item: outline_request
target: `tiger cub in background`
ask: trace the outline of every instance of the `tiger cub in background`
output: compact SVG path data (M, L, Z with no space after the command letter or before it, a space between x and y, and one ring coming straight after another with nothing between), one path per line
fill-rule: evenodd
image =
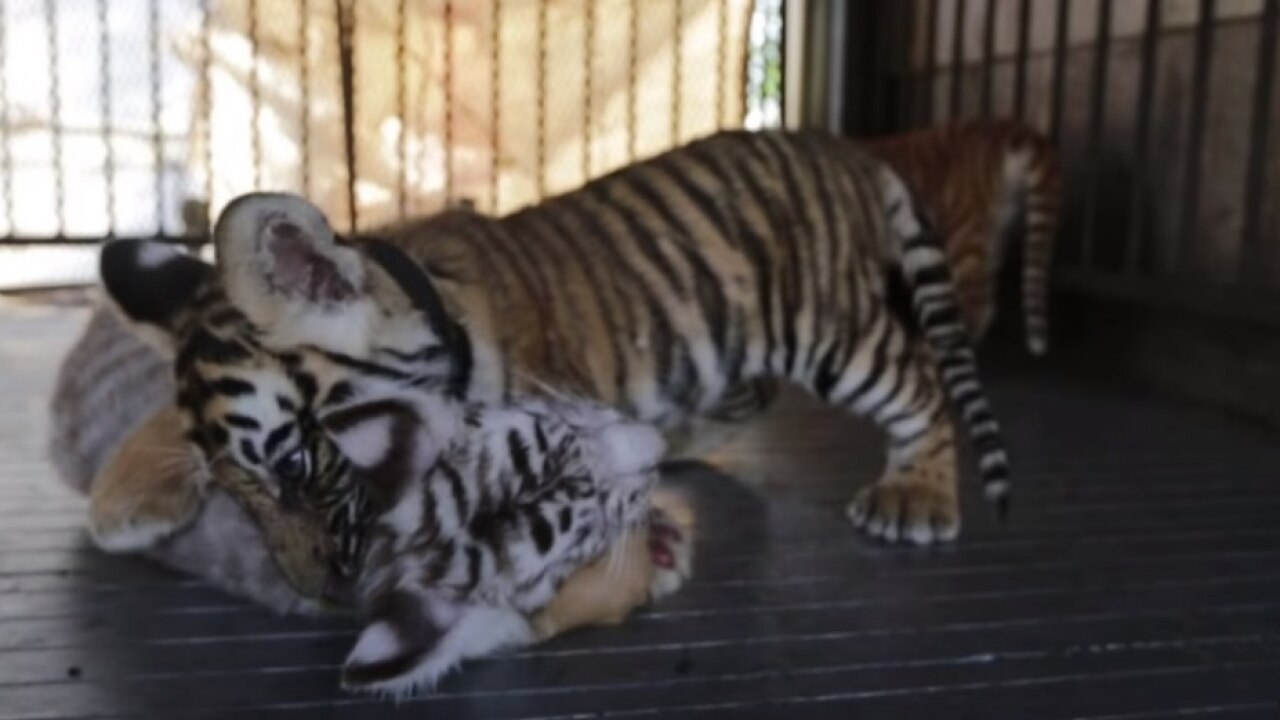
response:
M1033 355L1043 355L1048 347L1048 285L1061 193L1056 149L1048 139L1026 124L1012 120L967 120L868 141L870 150L890 164L918 192L922 202L934 215L946 252L964 320L975 342L985 336L995 317L999 274L1004 260L1016 241L1015 230L1022 229L1021 274L1023 320L1026 346Z
M270 487L294 469L282 452L316 443L326 433L319 420L351 401L353 389L377 381L386 395L491 403L550 387L617 408L668 430L715 409L733 388L759 378L796 382L832 405L871 419L890 436L888 464L880 480L856 493L847 511L855 525L880 538L925 543L951 540L959 533L958 462L949 399L975 445L985 494L1001 504L1009 488L1007 460L999 427L982 388L939 240L906 183L857 143L818 133L736 132L718 133L599 178L578 189L501 218L452 211L391 227L378 239L337 238L322 211L297 196L261 193L243 196L226 207L216 225L217 277L231 304L254 328L247 337L225 329L238 318L212 303L203 277L214 274L201 261L148 244L112 243L103 252L103 279L116 302L134 322L174 341L180 370L177 397L203 455L232 461L253 481ZM911 292L910 320L887 301L887 286L898 280ZM281 361L250 373L236 365L257 348L268 349ZM280 402L281 388L299 388Z

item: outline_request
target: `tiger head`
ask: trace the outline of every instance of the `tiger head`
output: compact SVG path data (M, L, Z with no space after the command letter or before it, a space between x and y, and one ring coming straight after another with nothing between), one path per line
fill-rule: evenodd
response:
M195 446L204 478L228 492L252 515L283 574L298 593L311 598L340 599L363 549L362 525L367 497L362 484L356 482L347 460L321 430L313 409L320 401L333 401L346 392L336 367L312 352L274 353L261 343L262 332L228 301L212 265L160 243L121 240L103 248L100 272L108 295L134 331L172 359L178 407L187 439Z

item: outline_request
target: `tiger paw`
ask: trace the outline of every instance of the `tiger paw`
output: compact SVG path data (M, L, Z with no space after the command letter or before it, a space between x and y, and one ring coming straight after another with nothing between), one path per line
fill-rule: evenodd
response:
M648 525L648 548L652 569L648 592L649 600L654 601L670 595L679 590L692 574L693 549L691 528L682 525L677 518L663 509L655 507L651 510Z
M890 479L862 488L848 507L847 512L855 526L872 536L891 542L909 542L919 545L953 541L960 532L960 511L957 497L951 489L934 483L917 480Z

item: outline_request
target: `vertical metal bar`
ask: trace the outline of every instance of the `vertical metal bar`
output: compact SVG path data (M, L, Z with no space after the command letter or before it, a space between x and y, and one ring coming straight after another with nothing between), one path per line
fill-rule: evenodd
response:
M538 3L537 10L537 52L536 85L536 191L539 201L546 196L546 119L547 109L546 105L547 47L547 0L534 0Z
M205 194L204 198L206 215L204 228L212 227L213 213L214 176L212 142L213 105L212 76L211 72L212 56L210 38L213 0L201 0L200 43L201 47L200 70L200 107L205 116L202 124L203 158L205 172L204 185Z
M1206 103L1213 48L1215 11L1216 5L1215 0L1200 0L1199 7L1200 14L1196 30L1186 161L1181 207L1182 213L1173 255L1175 271L1181 272L1186 269L1185 265L1199 220L1199 208L1204 132L1207 110Z
M993 110L993 86L995 27L996 16L994 4L994 0L986 0L984 12L980 101L980 110L982 118L989 118Z
M408 213L408 197L407 178L408 174L407 145L408 123L406 97L406 47L407 21L406 0L398 0L395 11L396 42L395 71L396 111L399 122L399 129L396 141L398 162L397 179L398 214L400 219L404 219ZM446 79L448 76L448 61L446 57ZM446 178L448 175L448 161L446 157ZM449 90L446 82L446 96ZM448 126L446 109L446 128ZM446 8L446 19L449 12Z
M248 26L247 31L250 48L249 90L250 96L250 135L251 157L253 168L253 190L262 189L262 153L260 123L259 37L258 28L258 0L248 0Z
M1126 272L1133 273L1139 272L1145 250L1147 230L1146 221L1146 196L1149 186L1146 176L1150 145L1150 134L1157 67L1157 54L1162 27L1162 10L1165 0L1147 0L1145 24L1140 53L1140 71L1134 130L1134 177L1130 210L1129 241L1126 254Z
M115 237L115 144L112 137L115 132L113 111L111 111L111 29L106 10L106 0L97 0L97 74L97 97L102 115L102 178L106 184L106 237Z
M633 162L637 155L637 107L638 21L638 0L629 0L628 31L627 110L626 116L628 160Z
M6 0L0 0L0 209L6 222L6 235L11 236L16 235L16 226L12 194L13 169L11 151L11 123L9 93L7 77L8 29L8 8Z
M584 80L582 130L583 134L582 171L582 179L584 183L592 177L593 143L594 139L593 124L593 107L595 39L595 10L596 0L584 0L583 61L583 74Z
M1030 41L1031 17L1032 7L1031 0L1020 0L1014 72L1013 103L1013 111L1016 118L1023 121L1026 116L1027 70Z
M729 0L717 0L717 65L715 79L715 103L716 113L715 128L720 129L724 127L727 94L726 83L726 67L728 55L728 44L727 31L728 15L727 6Z
M299 36L298 41L300 56L299 76L300 118L300 186L305 197L310 197L312 193L312 152L310 132L311 118L310 81L310 13L309 0L299 0Z
M1070 9L1070 0L1058 0L1056 11L1054 34L1050 121L1050 134L1055 143L1061 143L1061 134L1067 54L1067 46L1069 35Z
M501 62L502 58L501 37L501 0L491 0L491 34L490 38L491 52L490 68L491 74L491 96L490 111L491 139L490 194L492 206L491 211L497 213L499 206L501 138Z
M1102 129L1104 120L1113 5L1112 0L1099 0L1096 33L1094 48L1093 74L1090 91L1088 137L1089 181L1086 202L1081 252L1081 264L1089 266L1092 260L1096 231L1096 221L1101 173Z
M1269 269L1274 256L1262 245L1261 236L1262 208L1270 157L1268 143L1272 113L1272 92L1276 69L1277 36L1280 31L1280 0L1265 0L1260 29L1253 110L1251 121L1249 159L1245 182L1244 223L1239 261L1242 276L1251 281L1260 280Z
M949 115L953 120L961 115L963 84L964 62L964 38L965 32L964 23L966 12L966 0L955 0L955 7L953 33L950 98L949 107Z
M932 124L934 114L933 105L937 71L937 58L936 46L938 38L939 22L939 0L928 0L927 4L926 27L925 33L926 41L923 73L924 79L923 94L920 102L921 114L917 121L927 124Z
M356 202L357 160L355 134L356 113L354 94L354 44L355 17L354 0L335 0L336 17L338 29L340 75L343 111L343 128L347 181L346 193L349 211L350 232L354 234L357 230L359 209Z
M55 210L57 215L55 236L60 238L64 236L66 215L63 158L61 107L59 48L57 25L57 13L55 0L45 0L45 17L48 41L48 55L50 75L49 89L51 145L53 158Z
M161 67L163 47L159 0L150 0L149 8L150 54L150 99L153 133L153 154L155 158L155 188L156 236L161 237L166 236L165 217L165 178L164 137L162 111L162 82Z
M454 200L454 170L455 150L454 127L454 107L455 101L453 93L454 63L454 9L452 0L445 0L444 9L444 100L444 178L445 196L448 201Z
M682 82L683 26L683 3L679 0L674 0L673 15L674 13L672 44L672 72L671 85L672 99L670 111L670 142L672 146L678 145L681 139L681 119L682 111L681 104Z

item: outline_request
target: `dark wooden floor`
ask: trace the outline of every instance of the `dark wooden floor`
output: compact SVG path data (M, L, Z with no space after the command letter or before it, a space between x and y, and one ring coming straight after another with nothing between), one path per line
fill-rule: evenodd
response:
M42 455L45 397L56 359L84 316L77 311L0 307L0 719L107 717L244 717L591 718L621 716L769 718L966 718L1022 720L1280 718L1280 437L1212 414L1109 389L1053 369L1001 366L993 389L1014 450L1019 494L1011 521L999 526L980 503L972 502L961 543L941 550L891 549L858 540L840 512L856 483L874 478L880 462L876 439L850 422L797 402L737 442L719 464L747 481L736 484L705 468L675 468L671 480L694 491L703 517L697 577L682 593L621 627L582 632L512 656L473 663L432 696L395 706L339 693L335 670L353 637L346 622L278 618L137 560L102 557L89 548L80 528L82 505L57 487Z

